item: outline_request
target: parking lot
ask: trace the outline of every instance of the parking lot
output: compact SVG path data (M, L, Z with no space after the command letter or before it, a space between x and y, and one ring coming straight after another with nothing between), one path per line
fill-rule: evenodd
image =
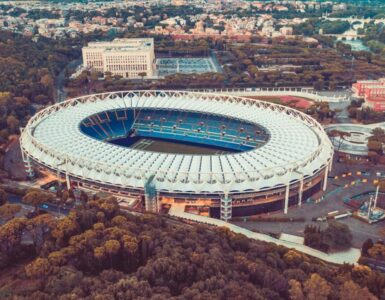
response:
M327 222L312 222L314 218L326 216L329 212L338 211L342 213L351 209L343 203L343 199L358 194L374 190L373 180L378 179L377 172L382 170L380 167L366 167L362 165L355 165L349 166L349 172L346 172L346 165L339 163L334 163L333 170L330 174L330 177L338 176L339 179L329 178L328 187L324 195L324 199L318 203L311 202L305 203L300 207L293 207L289 208L288 214L284 215L282 211L271 213L267 216L274 217L305 218L305 222L272 222L238 221L233 223L252 230L268 233L280 233L282 232L295 235L303 235L303 230L307 224L319 225L322 229L327 227ZM359 248L367 238L377 239L380 238L379 231L381 228L385 228L385 223L368 224L356 219L352 217L346 217L338 221L348 225L352 232L353 236L353 245ZM368 171L363 175L357 175L357 172ZM343 178L342 174L347 174Z

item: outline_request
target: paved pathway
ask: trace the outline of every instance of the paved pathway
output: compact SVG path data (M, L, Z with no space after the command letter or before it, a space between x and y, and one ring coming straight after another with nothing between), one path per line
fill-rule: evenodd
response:
M213 88L188 89L188 91L230 95L243 97L252 96L295 96L322 102L337 103L350 103L350 99L349 95L345 92L319 92L315 91L311 88L299 87L279 87L263 88L256 87L252 88Z
M77 66L81 64L82 60L83 59L77 59L70 61L66 67L56 76L55 81L55 90L56 88L55 102L57 103L61 102L65 100L67 95L66 91L64 90L65 80L65 73L67 69L67 68L71 68L75 69Z
M313 249L307 246L285 240L277 239L265 234L254 232L227 222L217 219L206 217L185 212L185 204L176 204L174 203L169 210L169 214L176 217L210 225L225 227L236 233L242 234L252 239L272 243L294 249L301 252L328 262L339 264L347 263L356 264L360 256L360 250L356 248L352 248L348 251L329 254Z
M337 130L347 132L351 134L351 136L342 138L338 137L331 138L331 140L336 149L341 152L357 155L368 155L367 140L372 134L372 130L377 127L385 129L385 122L381 122L383 123L379 123L364 125L366 124L344 123L332 124L325 126L326 131Z

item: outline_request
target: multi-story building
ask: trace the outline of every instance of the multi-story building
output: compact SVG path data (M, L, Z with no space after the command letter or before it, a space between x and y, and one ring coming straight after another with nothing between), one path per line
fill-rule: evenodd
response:
M358 81L357 83L353 84L352 89L355 97L360 98L365 100L365 105L371 108L376 111L385 111L385 78L380 78L382 79L376 80Z
M354 94L355 97L360 98L364 98L366 90L370 89L377 86L377 87L381 86L385 87L385 78L380 78L382 79L374 80L364 80L358 81L352 85L352 90Z
M172 5L176 6L180 6L187 5L187 2L184 0L173 0L172 3Z
M346 11L347 9L347 4L345 3L339 3L341 4L336 4L332 6L332 10L333 12L342 11Z
M92 42L82 49L83 61L84 66L103 73L110 72L114 75L119 75L125 78L153 77L155 72L155 63L154 42L152 38L139 38L137 39L116 39L111 42Z
M280 33L285 36L293 35L293 28L291 27L285 26L281 28L280 29Z

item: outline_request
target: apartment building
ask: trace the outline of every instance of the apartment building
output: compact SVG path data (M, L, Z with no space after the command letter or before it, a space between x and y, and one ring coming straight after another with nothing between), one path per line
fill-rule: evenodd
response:
M83 61L84 66L103 73L110 72L114 75L120 75L125 78L138 78L143 76L146 77L153 77L155 73L155 63L154 42L152 38L137 38L133 39L116 39L111 42L92 42L82 49Z
M353 97L360 98L365 100L365 105L371 108L376 111L385 111L385 78L381 78L377 80L358 81L352 85Z

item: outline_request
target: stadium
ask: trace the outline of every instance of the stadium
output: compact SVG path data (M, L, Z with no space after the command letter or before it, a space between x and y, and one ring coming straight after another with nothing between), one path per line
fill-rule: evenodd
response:
M226 220L236 216L243 216L283 209L286 214L290 205L298 205L316 193L326 188L328 172L332 166L333 147L322 126L312 118L299 111L272 103L228 95L179 91L128 91L88 95L68 100L51 106L40 111L29 120L20 137L23 158L30 176L37 170L43 170L66 179L68 187L76 187L87 190L99 190L130 198L140 199L148 210L157 212L163 203L184 203L191 206L200 206L208 208L210 216Z

